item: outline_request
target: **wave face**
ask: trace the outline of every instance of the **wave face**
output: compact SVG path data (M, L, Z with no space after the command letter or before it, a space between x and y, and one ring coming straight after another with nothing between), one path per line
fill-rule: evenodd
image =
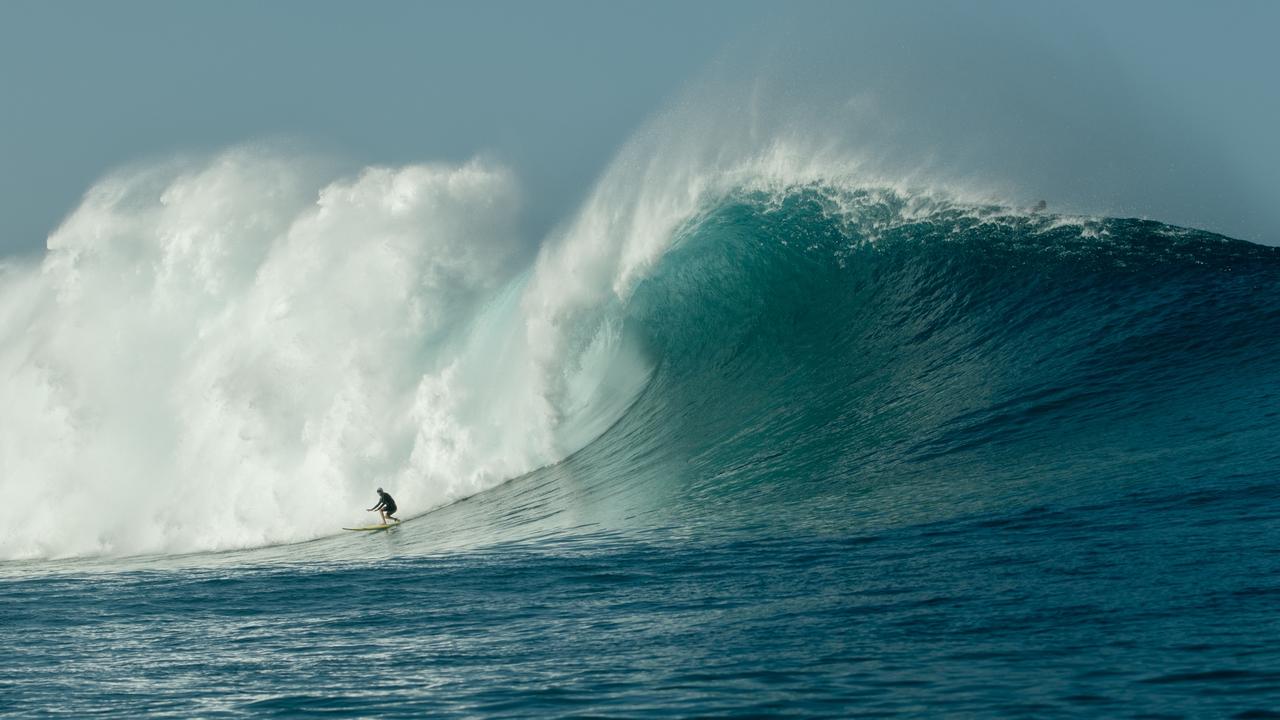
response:
M611 431L568 463L573 473L612 484L613 516L645 512L693 523L754 524L786 520L787 526L820 528L936 520L956 514L1119 491L1127 486L1170 485L1211 475L1229 451L1238 477L1261 481L1276 458L1275 434L1265 421L1276 389L1276 352L1280 347L1280 255L1277 250L1147 221L1067 218L904 196L898 193L816 185L729 194L677 228L670 251L635 289L626 308L626 331L640 338L657 367L641 398Z

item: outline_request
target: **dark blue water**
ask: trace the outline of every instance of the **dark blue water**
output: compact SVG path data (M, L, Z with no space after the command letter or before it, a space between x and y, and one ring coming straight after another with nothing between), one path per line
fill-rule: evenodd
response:
M623 418L597 441L560 463L382 533L215 555L9 563L0 566L0 712L10 716L375 716L379 717L684 716L1280 717L1280 431L1280 252L1143 220L1071 222L986 208L912 207L906 199L817 188L768 199L749 194L728 198L682 228L679 241L625 307L626 329L656 361L653 379Z

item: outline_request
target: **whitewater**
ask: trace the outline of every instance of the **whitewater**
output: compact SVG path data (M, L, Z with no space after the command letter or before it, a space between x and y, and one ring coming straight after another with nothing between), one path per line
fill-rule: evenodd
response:
M543 239L521 234L526 189L515 170L491 159L337 170L323 159L262 145L123 168L98 181L50 237L42 258L5 260L0 278L0 711L9 716L721 716L1273 716L1280 698L1276 621L1280 365L1280 251L1156 220L1061 211L891 166L812 133L670 134L659 123L634 137L576 210ZM407 523L381 534L348 534L381 485L395 495Z
M302 161L238 149L204 162L124 171L99 183L49 240L49 253L38 266L7 266L3 285L4 449L1 464L6 558L215 550L318 538L340 526L378 483L397 487L405 505L424 511L559 459L611 420L613 397L592 403L603 382L640 383L644 378L615 378L597 357L621 352L605 318L583 321L575 338L558 337L553 321L573 303L533 274L514 227L520 192L509 170L480 164L369 168L355 177L318 181ZM27 510L51 495L59 498L58 523Z

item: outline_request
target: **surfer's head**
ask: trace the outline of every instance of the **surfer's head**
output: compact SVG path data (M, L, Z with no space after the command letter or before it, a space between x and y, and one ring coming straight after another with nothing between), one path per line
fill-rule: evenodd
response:
M380 487L378 487L377 490L378 493L382 493L383 491L384 490Z

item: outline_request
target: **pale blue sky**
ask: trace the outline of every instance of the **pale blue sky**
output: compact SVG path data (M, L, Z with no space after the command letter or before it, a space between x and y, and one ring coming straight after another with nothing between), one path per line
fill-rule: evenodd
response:
M828 71L809 77L828 95L857 92L864 85L911 83L898 107L921 118L930 112L928 97L951 98L954 127L920 122L935 149L967 145L966 162L978 163L1010 134L1033 138L990 164L1014 178L1052 177L1034 190L1121 212L1144 213L1275 244L1280 242L1280 98L1279 3L1099 3L1086 6L1000 2L969 6L887 3L650 2L436 3L414 2L35 2L3 0L0 11L0 254L34 252L97 177L122 164L185 151L208 151L251 140L289 138L357 164L457 160L486 152L515 167L528 191L528 231L534 236L568 215L628 135L717 59L741 65L741 73L770 72L769 64L822 62ZM1014 120L983 118L987 100L1009 96L1028 110ZM1094 141L1098 124L1141 128L1140 153L1124 133ZM956 84L990 77L990 88L976 93ZM1087 111L1071 104L1101 86ZM1089 175L1109 157L1118 158L1099 180ZM1059 150L1039 155L1034 141Z

